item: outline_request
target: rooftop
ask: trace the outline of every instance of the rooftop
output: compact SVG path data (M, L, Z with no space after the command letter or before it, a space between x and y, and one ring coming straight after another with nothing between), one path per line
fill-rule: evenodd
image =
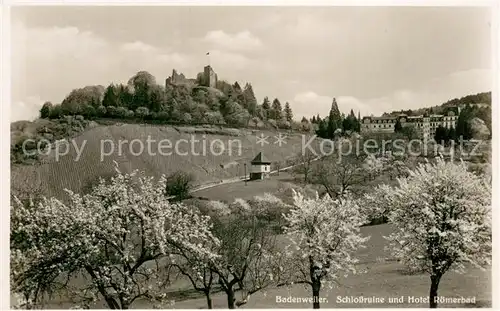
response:
M264 156L262 152L259 152L255 158L251 161L251 164L271 164L271 161L270 161Z
M394 116L381 116L379 117L370 117L374 120L394 120L398 118Z

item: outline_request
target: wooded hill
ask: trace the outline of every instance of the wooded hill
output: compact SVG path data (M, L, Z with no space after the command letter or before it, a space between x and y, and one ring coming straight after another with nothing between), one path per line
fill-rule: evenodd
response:
M266 96L262 103L258 104L251 83L246 83L242 88L238 82L231 84L225 81L218 81L215 89L198 85L167 83L163 85L157 83L155 77L145 71L140 71L128 80L128 84L111 84L106 87L100 85L88 86L71 91L60 104L45 103L40 112L41 118L48 118L55 119L69 115L82 115L85 119L104 118L114 118L142 120L151 120L171 122L180 122L184 124L224 124L236 126L256 126L263 127L267 123L276 128L289 129L293 127L293 112L288 102L283 105L277 97L272 101Z
M469 105L472 111L472 118L477 117L483 120L488 127L491 133L491 105L492 103L491 92L480 92L482 93L473 94L449 100L443 104L426 108L422 108L414 110L404 110L394 111L383 115L397 115L403 113L412 116L421 115L425 113L434 114L445 114L450 108L454 107L458 107L465 108ZM487 107L479 107L474 104L485 104Z

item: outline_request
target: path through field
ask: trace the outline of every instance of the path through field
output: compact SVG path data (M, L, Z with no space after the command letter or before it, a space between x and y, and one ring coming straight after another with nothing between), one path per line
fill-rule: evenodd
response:
M224 179L217 183L209 183L197 187L191 191L192 193L211 188L216 187L227 184L244 181L247 176L243 175L241 176L232 178ZM269 173L271 174L277 174L281 172L287 172L293 168L303 164L302 163L298 163L298 164L291 165L280 169L278 172L278 170L274 170ZM320 157L318 157L314 159L311 161L316 161L320 159ZM286 176L290 176L288 173Z

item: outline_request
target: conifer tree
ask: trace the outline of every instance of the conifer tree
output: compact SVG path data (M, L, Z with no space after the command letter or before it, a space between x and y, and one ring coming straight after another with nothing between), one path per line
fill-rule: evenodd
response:
M115 88L113 84L110 84L106 89L104 95L103 102L102 100L102 104L104 107L115 106L116 108L117 104L117 96L115 93Z
M287 102L286 101L284 112L285 112L286 120L290 122L292 122L293 118L293 113L289 103Z
M402 132L403 128L402 129L402 125L399 119L397 119L394 129L394 132L397 133L398 133Z
M329 138L333 138L336 129L341 127L342 118L335 98L334 97L332 104L329 115L328 119L327 130L327 137Z
M469 140L472 136L472 129L470 123L469 123L473 116L472 114L472 110L469 104L460 112L457 122L456 133L457 140L461 138L465 140Z
M270 102L268 97L266 96L263 101L262 105L262 109L264 110L265 117L266 119L270 118L271 108Z
M281 119L282 107L280 102L278 98L275 98L272 103L271 108L271 114L270 118L275 120L279 120Z
M245 107L252 116L255 116L256 114L257 101L251 84L247 82L244 89L243 94L245 101Z

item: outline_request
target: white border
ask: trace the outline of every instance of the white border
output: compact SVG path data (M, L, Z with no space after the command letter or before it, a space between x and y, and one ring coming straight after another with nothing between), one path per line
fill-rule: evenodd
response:
M10 152L0 152L2 166L1 170L2 178L2 190L0 193L1 202L5 202L2 206L0 213L1 222L0 229L0 251L2 255L0 263L0 288L3 293L9 293L0 298L0 309L10 309L10 281L9 255L10 245L10 202L10 164ZM10 8L3 5L0 9L0 34L1 38L0 49L0 96L2 104L2 113L0 113L1 123L0 137L1 145L4 146L3 150L10 150L10 93L11 89L10 80Z
M94 5L103 6L114 5L153 6L157 5L184 6L469 6L473 7L484 6L492 6L498 2L494 0L400 0L310 0L232 0L207 0L203 1L199 0L172 0L168 1L162 0L145 0L141 1L131 0L110 0L106 1L92 0L83 1L79 0L4 0L5 5L31 5L35 6L46 5Z
M500 231L496 225L500 223L500 216L498 215L499 197L498 188L499 190L499 157L500 127L499 116L500 114L498 101L499 97L499 77L498 79L499 65L498 59L499 53L499 21L498 17L500 12L499 9L499 3L495 1L495 5L492 8L491 31L492 79L492 208L493 212L492 219L492 233L493 239L492 248L493 246L492 255L492 308L499 308L498 298L494 295L498 292L498 280L500 276L500 271L497 265L500 252L499 251L500 244L498 240Z

